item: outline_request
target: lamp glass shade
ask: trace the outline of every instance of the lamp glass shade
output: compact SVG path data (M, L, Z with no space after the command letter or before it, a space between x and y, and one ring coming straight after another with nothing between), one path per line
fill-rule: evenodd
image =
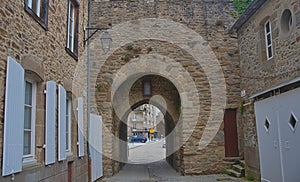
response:
M101 39L102 48L105 53L109 51L111 46L112 39L109 33L107 31L103 33L100 39Z

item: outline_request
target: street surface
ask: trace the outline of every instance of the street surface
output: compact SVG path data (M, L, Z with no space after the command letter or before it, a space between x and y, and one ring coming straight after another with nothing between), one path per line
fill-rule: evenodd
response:
M129 164L126 164L120 172L116 175L110 178L104 179L102 181L111 182L214 182L218 181L229 182L245 182L245 180L234 178L224 174L211 175L191 176L182 176L178 173L164 160L165 156L165 148L162 148L162 141L156 141L154 142L148 142L144 144L140 143L129 144L129 156L128 160Z
M152 141L145 143L130 143L129 146L129 152L128 163L137 164L143 164L150 163L154 162L159 161L166 158L166 149L162 147L163 143L163 141L159 140L161 141Z

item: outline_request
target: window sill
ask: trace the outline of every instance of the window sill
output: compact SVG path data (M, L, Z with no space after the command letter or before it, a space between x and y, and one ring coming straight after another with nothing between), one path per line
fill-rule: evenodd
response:
M37 22L40 24L43 29L47 31L48 30L48 26L47 22L44 22L47 20L44 20L39 17L30 9L25 7L25 11Z
M73 156L73 153L71 152L66 152L66 156L69 157L69 156Z
M30 159L23 159L23 165L22 163L23 167L31 165L37 164L37 160L32 158L28 158Z
M78 55L70 50L69 48L65 47L66 52L73 58L77 61L78 61Z
M70 162L74 161L76 158L73 154L74 153L69 153L73 155L68 155L67 153L67 161Z

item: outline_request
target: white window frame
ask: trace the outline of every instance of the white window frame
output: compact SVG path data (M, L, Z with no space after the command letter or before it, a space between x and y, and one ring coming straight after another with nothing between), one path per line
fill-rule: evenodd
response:
M274 54L273 48L272 31L271 22L269 21L267 21L264 26L265 34L265 40L266 50L267 60L269 60L273 58ZM270 57L269 52L269 48L271 48L271 52L272 54ZM270 43L269 45L268 41L268 37L270 37L271 42ZM267 30L267 25L269 25L269 33Z
M68 31L67 36L68 34L67 39L67 48L71 50L73 52L74 52L74 48L75 34L75 12L76 8L72 1L70 0L69 0L68 11ZM71 25L71 31L70 28L70 23ZM72 8L72 12L71 10Z
M72 134L72 100L68 97L67 96L67 101L66 106L67 106L66 110L67 108L66 115L67 118L66 122L67 126L66 128L67 132L66 130L66 135L68 135L68 140L66 140L67 144L66 142L66 151L67 155L72 155L72 138L71 140Z
M134 112L132 115L132 121L136 121L136 119L137 121L136 116Z
M28 0L28 6L32 11L36 13L37 16L40 17L40 10L41 0L36 0L36 1L37 5L36 3L37 9L35 12L33 9L32 10L33 6L33 0Z
M26 83L27 82L28 82L32 84L32 103L31 108L32 106L31 115L31 141L30 154L26 155L23 155L23 165L31 164L36 162L35 155L35 136L36 118L36 98L37 88L37 84L35 81L26 78L25 80L25 84L24 93L25 95ZM24 107L26 106L25 103L25 99L24 102ZM25 128L23 128L23 132L24 132ZM23 150L24 146L24 144L22 148ZM24 133L23 134L24 136Z

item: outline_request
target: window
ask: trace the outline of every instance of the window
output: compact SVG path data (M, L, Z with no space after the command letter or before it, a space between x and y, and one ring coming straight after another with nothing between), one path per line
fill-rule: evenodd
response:
M146 80L144 81L143 82L143 92L144 96L148 96L152 95L152 87L150 86L152 86L150 81Z
M132 115L132 121L136 121L136 116L134 112Z
M272 58L273 58L273 52L272 37L271 25L270 21L267 21L265 24L265 34L266 50L267 58L268 60Z
M25 9L40 25L45 29L49 28L48 27L48 0L25 0Z
M24 114L24 133L23 152L23 163L34 160L35 152L35 125L36 105L36 83L32 81L28 80L25 80L25 93Z
M71 130L72 118L71 111L72 111L71 107L72 103L70 98L67 98L66 105L66 151L67 153L71 153Z
M136 124L132 124L132 129L136 129Z
M285 36L289 36L293 27L293 16L291 10L287 9L285 9L282 14L281 17L280 23L281 31L282 35Z
M66 51L73 57L77 60L78 48L78 20L79 4L75 1L77 0L69 0L68 6L68 10L67 31L67 40Z

